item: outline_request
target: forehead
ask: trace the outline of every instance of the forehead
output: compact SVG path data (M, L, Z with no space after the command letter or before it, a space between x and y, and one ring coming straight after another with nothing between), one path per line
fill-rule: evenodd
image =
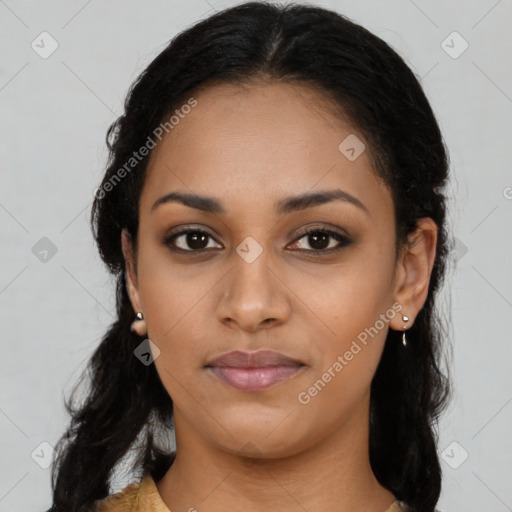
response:
M228 209L269 209L282 197L320 190L340 188L362 200L372 215L383 215L382 208L391 207L391 197L389 191L373 172L368 148L355 159L349 159L338 147L346 140L364 140L358 130L338 114L338 109L316 90L294 84L272 82L247 85L216 85L205 89L194 96L197 105L181 114L178 121L152 152L141 199L141 213L149 213L154 202L164 194L173 191L219 197Z

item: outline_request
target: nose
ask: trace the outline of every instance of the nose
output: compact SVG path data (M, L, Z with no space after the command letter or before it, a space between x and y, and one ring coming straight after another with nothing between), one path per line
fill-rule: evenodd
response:
M265 250L256 260L249 263L242 258L236 255L233 269L227 274L225 285L217 310L218 319L229 327L242 329L246 331L253 332L282 324L290 317L291 308L289 290L276 269L271 267L268 258L264 258Z

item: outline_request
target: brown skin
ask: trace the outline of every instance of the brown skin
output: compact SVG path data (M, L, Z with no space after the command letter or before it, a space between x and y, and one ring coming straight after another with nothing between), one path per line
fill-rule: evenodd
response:
M352 162L337 149L341 141L359 130L328 114L326 100L316 90L269 81L245 87L218 85L199 92L196 106L153 150L139 206L140 218L136 266L130 237L125 230L122 236L130 298L135 312L142 311L146 320L137 323L137 331L157 345L162 353L155 360L157 371L174 404L177 450L176 462L156 485L163 500L172 512L186 511L193 507L211 512L277 510L284 511L321 510L325 512L386 511L395 496L377 482L369 462L369 393L372 379L381 356L388 329L403 330L402 314L408 315L410 325L426 300L437 240L437 227L430 218L421 219L409 245L396 261L394 208L391 193L373 171L368 148ZM267 347L302 361L307 366L291 378L263 391L245 392L227 386L203 367L209 359L234 349L254 350ZM305 405L298 400L299 393L306 391L348 350L358 334L373 325L396 302L403 307L322 390ZM273 203L288 196L339 188L360 199L368 213L348 202L335 201L296 212L277 215ZM226 206L227 215L211 214L170 202L150 211L154 201L172 191L214 196ZM190 252L174 253L162 242L171 228L186 225L209 232L203 255L193 256L185 235L173 240L174 247ZM322 247L302 232L310 227L323 227L346 233L353 242L337 252L326 252L341 244L331 236ZM235 250L250 235L264 251L250 264ZM321 248L326 254L312 255L310 251Z

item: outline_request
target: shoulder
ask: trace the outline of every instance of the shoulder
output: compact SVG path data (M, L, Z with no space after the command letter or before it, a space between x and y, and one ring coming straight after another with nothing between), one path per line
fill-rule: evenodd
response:
M101 500L97 500L94 504L90 512L134 512L139 509L137 508L142 485L142 481L137 483L133 483L129 485L122 490Z
M150 474L146 474L139 482L132 483L121 491L117 493L95 502L90 512L170 512L160 496L155 482Z

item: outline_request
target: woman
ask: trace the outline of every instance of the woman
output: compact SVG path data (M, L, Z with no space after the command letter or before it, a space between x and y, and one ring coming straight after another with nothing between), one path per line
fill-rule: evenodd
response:
M179 34L139 77L127 96L124 113L111 127L107 137L111 158L93 204L92 224L100 255L117 280L117 317L90 360L91 389L84 404L67 406L73 420L58 446L59 456L53 472L53 511L86 511L301 510L396 512L402 510L434 512L441 490L441 471L436 449L436 423L450 393L448 379L440 370L441 343L446 341L434 306L449 256L444 189L448 179L448 158L437 122L417 79L399 56L382 40L335 12L309 5L284 5L252 2L221 11ZM132 484L109 497L112 474L130 454L135 478Z

